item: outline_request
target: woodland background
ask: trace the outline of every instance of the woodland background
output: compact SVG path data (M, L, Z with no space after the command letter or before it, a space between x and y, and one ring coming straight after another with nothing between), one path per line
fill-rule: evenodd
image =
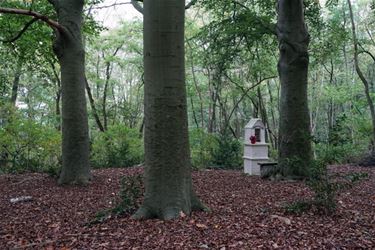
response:
M251 117L260 117L267 126L267 135L271 148L271 156L277 156L279 108L279 83L277 71L278 43L273 28L276 21L276 9L273 1L250 1L253 9L235 1L214 1L204 0L197 3L187 11L185 39L186 49L186 73L188 100L189 128L192 163L195 168L242 168L243 127ZM0 171L4 173L34 171L57 173L61 162L60 137L60 69L52 50L51 40L52 30L41 22L35 22L19 38L9 42L29 19L23 16L0 15L1 40L9 40L0 44L0 136L2 151L8 155L6 162L2 162ZM143 162L143 89L142 24L140 20L124 21L113 29L107 29L94 19L102 1L88 1L85 6L84 35L86 54L87 95L89 111L90 143L91 150L90 161L93 168L134 166ZM329 163L343 163L357 161L371 149L372 128L368 102L365 97L364 87L355 70L352 33L347 2L338 0L321 3L314 1L305 1L305 15L311 37L308 93L314 156ZM368 81L371 99L374 95L375 69L374 43L374 7L371 1L360 0L352 2L359 47L359 65ZM45 1L3 1L2 7L27 8L31 5L41 13L54 16L51 7Z

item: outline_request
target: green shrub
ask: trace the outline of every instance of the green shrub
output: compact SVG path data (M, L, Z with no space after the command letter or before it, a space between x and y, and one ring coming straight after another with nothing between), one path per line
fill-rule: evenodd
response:
M310 189L313 193L313 197L309 200L305 199L298 200L287 205L285 208L287 212L295 213L299 214L312 209L317 213L326 214L331 214L335 212L337 204L336 201L336 197L339 191L350 188L356 183L363 179L368 178L368 173L352 173L341 175L343 174L329 174L326 163L322 161L313 161L309 169L309 178L306 182L306 184Z
M138 203L141 196L143 192L143 179L142 175L136 175L132 176L126 176L121 179L120 184L120 191L119 196L120 200L115 207L105 210L98 212L93 220L88 224L90 225L103 222L113 216L128 215L132 213L137 209L139 205Z
M201 129L192 129L189 133L192 166L197 169L205 168L211 165L214 160L213 152L218 149L218 141L214 135L207 133Z
M293 202L286 205L285 208L286 212L300 214L309 210L313 209L316 213L331 214L335 211L336 207L336 200L335 200L337 192L339 186L337 182L334 182L332 178L328 175L327 167L325 163L321 161L313 161L309 167L308 180L307 178L306 184L310 189L313 193L313 197L310 199L299 199Z
M242 145L239 140L234 138L231 134L225 133L222 135L212 134L208 133L201 129L194 129L189 132L190 140L190 144L192 164L194 168L199 169L210 167L228 169L239 168L242 164Z
M311 209L312 205L310 201L306 200L298 200L286 205L285 208L286 212L294 214L302 214L302 213L307 211Z
M341 115L340 115L336 118L335 123L332 128L333 129L329 130L328 139L329 144L332 145L336 146L351 143L351 131L348 118L345 113Z
M314 196L312 202L313 206L315 206L320 213L330 214L334 212L336 208L336 200L335 200L337 192L339 188L339 183L334 181L328 174L327 166L324 162L320 161L314 161L310 169L310 177L306 184L314 192Z
M333 145L318 143L320 144L316 144L316 155L318 160L325 162L328 164L340 164L357 162L363 155L363 152L367 152L366 144L350 144L352 143L345 144Z
M0 157L2 172L14 173L25 172L46 172L52 169L58 170L61 162L61 133L54 128L39 124L23 117L16 111L11 111L5 122L4 118L2 124L0 127Z
M103 132L98 132L94 135L92 139L93 141L91 151L91 165L95 168L120 167L129 167L140 163L143 161L144 157L143 143L141 139L137 130L128 128L122 125L116 125L110 127L107 131Z
M242 167L242 159L243 149L242 145L238 139L233 138L233 136L228 133L222 134L215 138L218 142L218 146L213 152L213 161L212 163L214 167L229 169L236 169Z

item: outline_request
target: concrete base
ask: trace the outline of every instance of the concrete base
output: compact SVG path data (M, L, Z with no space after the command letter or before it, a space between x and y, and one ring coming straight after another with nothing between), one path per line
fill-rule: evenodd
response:
M259 163L265 163L269 162L268 156L267 158L252 158L244 157L244 173L246 173L252 175L261 175L260 167Z

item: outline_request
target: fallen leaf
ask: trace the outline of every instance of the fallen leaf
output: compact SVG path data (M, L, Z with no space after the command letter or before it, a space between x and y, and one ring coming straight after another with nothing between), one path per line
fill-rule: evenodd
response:
M180 211L180 217L182 218L186 217L186 214L182 211Z
M289 218L276 215L271 215L271 218L276 218L285 223L288 225L291 225L291 220Z
M196 227L201 228L207 229L208 227L204 224L197 223L196 226Z

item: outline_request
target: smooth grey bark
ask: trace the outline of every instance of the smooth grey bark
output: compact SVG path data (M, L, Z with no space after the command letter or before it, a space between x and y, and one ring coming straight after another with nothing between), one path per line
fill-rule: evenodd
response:
M78 184L83 185L88 183L91 178L89 163L89 146L88 123L85 93L85 53L82 41L82 17L84 0L60 0L58 1L53 1L60 25L65 28L64 32L58 31L54 46L54 51L59 61L61 69L62 109L62 169L59 180L59 184Z
M204 209L194 192L192 186L190 156L188 137L188 128L187 107L185 82L184 47L184 0L144 0L144 69L145 75L144 96L145 118L145 137L144 141L145 151L145 194L142 206L132 217L136 219L158 218L167 220L179 217L183 213L188 215L194 209Z
M48 0L53 6L56 11L59 23L50 19L46 16L30 10L7 8L0 8L0 13L23 15L35 17L34 19L43 21L56 31L56 38L54 45L54 51L59 61L61 69L62 101L62 169L59 181L60 184L87 184L91 178L89 163L89 148L88 125L85 94L85 72L84 61L85 55L82 43L82 17L84 0ZM28 97L26 101L28 104Z
M310 120L308 108L307 89L307 80L309 60L308 52L309 36L304 19L304 11L303 0L278 0L278 7L277 34L279 42L280 57L278 64L278 70L281 86L280 109L279 140L279 164L282 176L291 177L305 177L308 173L308 167L312 159L311 139L310 130Z

